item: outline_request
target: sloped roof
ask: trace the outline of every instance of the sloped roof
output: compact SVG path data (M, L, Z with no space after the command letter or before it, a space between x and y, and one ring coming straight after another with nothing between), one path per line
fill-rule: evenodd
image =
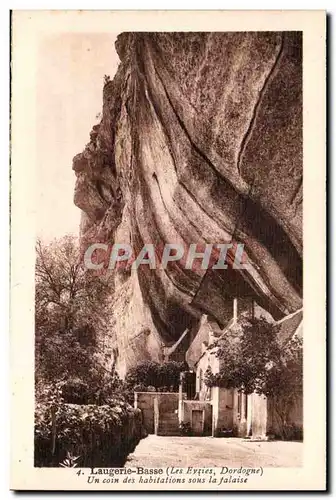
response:
M278 337L281 344L285 344L293 337L296 332L302 337L302 327L301 329L303 318L303 310L301 309L294 313L287 316L281 320L275 323L281 327L278 333Z
M233 320L230 321L225 328L222 329L215 320L205 314L202 319L197 333L189 347L186 353L186 360L189 366L194 366L202 356L204 352L204 347L209 347L210 335L212 334L217 339L219 338L232 326Z
M189 366L192 367L197 363L199 359L202 355L202 346L203 342L209 340L209 334L210 330L206 315L205 314L200 323L199 328L197 332L186 353L186 360Z
M228 331L237 329L237 333L241 326L239 319L236 323L233 318L222 330L216 321L208 317L204 317L200 327L198 333L189 348L186 354L186 359L189 365L191 366L195 365L202 356L202 345L211 347L209 344L209 335L211 331L217 339L224 338ZM303 310L301 309L288 315L279 321L275 322L274 324L280 327L278 334L279 341L282 345L286 343L296 334L302 336L302 332Z

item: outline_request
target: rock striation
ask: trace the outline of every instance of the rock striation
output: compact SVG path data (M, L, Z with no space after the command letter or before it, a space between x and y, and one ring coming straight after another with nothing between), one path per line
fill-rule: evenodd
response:
M135 253L139 252L145 243L153 243L156 248L163 248L165 243L199 244L231 242L244 244L249 269L202 270L199 266L188 271L179 261L171 263L166 270L142 266L137 270L117 270L110 276L115 281L112 327L119 355L117 365L122 374L128 366L142 359L162 359L163 346L172 345L187 328L193 333L203 314L207 314L222 325L231 312L232 296L251 296L277 320L302 307L302 39L299 32L260 32L124 33L117 38L116 47L121 62L115 77L104 84L102 119L91 131L89 144L72 161L77 178L74 201L82 211L81 238L83 249L91 242L130 243Z

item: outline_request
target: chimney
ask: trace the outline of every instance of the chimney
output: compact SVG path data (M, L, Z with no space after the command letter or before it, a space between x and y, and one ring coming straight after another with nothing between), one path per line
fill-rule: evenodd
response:
M236 323L237 323L238 315L238 299L235 297L233 301L233 322Z

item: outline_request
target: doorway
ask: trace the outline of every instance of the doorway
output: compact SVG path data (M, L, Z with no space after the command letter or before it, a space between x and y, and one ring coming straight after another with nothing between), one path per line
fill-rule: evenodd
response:
M203 433L204 427L204 411L202 410L192 410L192 422L191 422L193 434L200 435Z

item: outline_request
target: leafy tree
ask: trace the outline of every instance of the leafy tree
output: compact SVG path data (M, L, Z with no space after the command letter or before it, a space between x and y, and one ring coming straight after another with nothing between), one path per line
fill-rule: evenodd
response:
M261 392L272 399L274 405L274 409L278 417L283 438L287 438L292 436L293 430L289 422L289 414L298 397L302 397L303 391L303 350L302 339L295 337L290 340L283 348L280 356L277 362L270 365L262 387Z
M46 245L37 241L35 313L36 331L35 340L36 352L35 407L35 466L73 466L74 459L79 460L82 466L122 466L128 454L144 436L140 412L131 407L127 399L128 395L124 385L116 373L114 363L108 371L100 353L100 345L105 336L110 315L109 302L111 291L110 285L105 277L85 270L81 262L80 251L74 238L66 237Z
M151 386L157 387L157 383L159 364L153 361L144 361L129 369L127 373L125 378L125 382L129 387L133 387L139 385L144 387Z
M302 339L293 337L286 345L281 345L278 337L279 327L275 325L270 325L264 318L246 320L232 328L228 333L213 346L216 350L216 355L220 360L220 371L214 375L209 367L205 373L205 383L209 386L217 386L227 388L235 388L248 394L255 391L271 398L282 428L283 437L286 437L286 430L288 426L289 413L296 399L302 395L302 380L303 358Z
M163 363L159 365L158 371L158 375L157 386L166 387L170 390L177 391L179 386L180 380L180 373L188 369L187 365L184 363L173 361L169 361Z
M153 361L146 361L138 364L127 372L125 380L126 385L131 389L139 386L148 388L150 386L156 389L164 387L168 390L172 390L174 391L178 390L180 373L186 369L185 364L173 361L165 362L161 364Z
M98 276L85 270L80 257L80 250L74 237L66 236L47 245L38 240L36 248L36 280L35 303L35 330L36 380L43 379L52 381L78 377L87 380L100 378L105 371L102 363L100 363L99 342L105 335L108 327L109 309L110 285L103 276Z

